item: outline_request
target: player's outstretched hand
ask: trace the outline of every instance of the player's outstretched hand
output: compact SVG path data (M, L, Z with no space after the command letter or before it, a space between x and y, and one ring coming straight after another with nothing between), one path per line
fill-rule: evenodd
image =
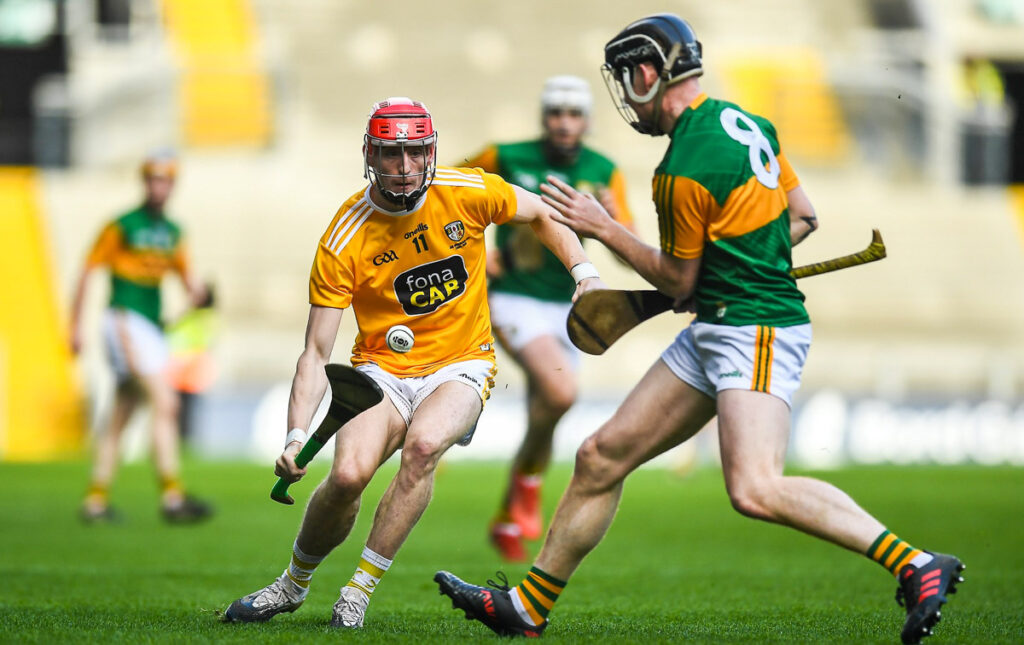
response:
M568 227L578 234L586 237L600 238L603 231L615 222L600 202L588 193L579 192L571 186L552 175L547 175L547 182L540 186L543 201L556 210L557 214L551 218Z
M599 277L595 278L587 278L579 282L576 287L572 300L574 302L585 292L598 289L606 289L608 288Z
M283 479L289 483L293 483L301 479L306 473L306 469L298 467L295 463L295 458L301 449L302 445L297 441L293 441L286 446L285 449L275 462L275 475Z

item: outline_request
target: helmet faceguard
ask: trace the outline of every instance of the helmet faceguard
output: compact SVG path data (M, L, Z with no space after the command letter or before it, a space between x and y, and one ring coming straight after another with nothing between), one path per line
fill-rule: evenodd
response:
M412 210L433 181L436 169L436 148L437 134L433 127L430 113L422 103L403 97L393 97L374 105L368 123L363 145L364 165L364 177L370 180L385 199L408 210Z
M593 104L593 99L588 82L578 76L562 75L549 78L545 83L541 95L541 115L545 133L544 137L549 155L561 160L571 160L576 158L582 145L581 137L572 146L558 145L552 138L547 128L546 118L550 113L565 110L589 120Z
M659 124L662 98L668 86L702 74L702 48L689 24L673 14L659 14L641 19L629 25L605 46L605 63L602 67L602 75L618 111L625 121L640 133L655 136L664 134ZM653 64L659 76L645 94L639 96L633 87L633 75L638 65L645 62ZM653 101L653 115L650 121L643 121L630 103L643 104Z

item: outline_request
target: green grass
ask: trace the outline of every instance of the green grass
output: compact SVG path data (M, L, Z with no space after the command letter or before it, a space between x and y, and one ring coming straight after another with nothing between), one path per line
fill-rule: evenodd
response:
M276 505L267 498L273 479L267 466L188 462L185 475L193 489L216 502L219 514L208 524L195 527L166 526L157 518L151 469L141 465L124 469L113 495L125 521L119 525L86 527L77 522L76 511L87 475L86 464L0 465L4 494L0 510L0 642L318 642L328 638L370 643L419 642L495 642L489 631L451 610L430 579L441 567L480 583L501 567L516 581L527 567L501 565L484 541L485 527L495 505L505 468L504 464L447 464L438 475L435 499L374 596L364 631L340 634L326 627L338 588L351 574L369 527L372 510L394 468L386 466L366 494L363 510L352 537L317 570L311 595L301 610L263 625L224 625L216 616L230 601L270 582L285 567L302 508ZM703 469L683 478L668 471L642 470L629 479L620 512L606 539L581 567L560 600L545 638L548 642L800 642L897 643L903 612L894 602L895 580L872 562L789 530L744 519L730 509L717 469ZM825 473L911 544L957 554L968 564L965 584L948 607L931 643L1024 642L1024 469L958 467L954 468L864 468ZM549 476L545 504L551 511L570 474L563 465ZM323 467L291 489L303 504Z

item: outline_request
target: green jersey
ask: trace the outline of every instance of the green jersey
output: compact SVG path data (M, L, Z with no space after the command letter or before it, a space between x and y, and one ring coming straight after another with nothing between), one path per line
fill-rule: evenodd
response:
M745 112L735 104L707 98L703 93L684 111L675 124L668 150L654 173L653 194L658 215L662 251L683 258L703 258L695 292L697 321L725 325L790 326L809 322L802 296L789 272L792 267L789 212L786 193L800 183L781 151L774 126L762 117Z
M159 325L161 313L160 280L169 269L184 275L187 270L187 262L180 227L160 214L154 214L142 206L110 222L101 232L86 261L86 267L107 266L112 277L110 307L133 310Z
M578 190L598 197L601 189L609 189L616 206L616 220L628 225L633 221L625 199L625 185L623 177L611 160L587 147L582 147L575 162L568 165L555 165L546 157L543 139L490 146L479 155L463 164L469 167L479 167L527 190L540 194L540 186L549 174L558 177ZM540 243L528 226L501 226L496 229L496 243L503 260L504 270L501 276L491 280L489 287L492 291L520 294L547 301L570 302L575 289L575 282L557 257Z

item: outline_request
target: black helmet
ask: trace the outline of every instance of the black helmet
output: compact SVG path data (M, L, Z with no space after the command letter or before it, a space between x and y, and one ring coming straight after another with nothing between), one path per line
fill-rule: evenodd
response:
M635 112L625 101L627 94L635 103L645 103L656 97L660 97L667 86L679 81L702 74L702 48L691 27L686 21L673 14L656 14L633 22L615 36L605 47L605 63L602 68L606 83L620 113L629 124L644 134L661 134L656 124L641 123ZM659 79L647 94L638 97L633 90L631 76L634 66L644 62L653 64L659 73Z

